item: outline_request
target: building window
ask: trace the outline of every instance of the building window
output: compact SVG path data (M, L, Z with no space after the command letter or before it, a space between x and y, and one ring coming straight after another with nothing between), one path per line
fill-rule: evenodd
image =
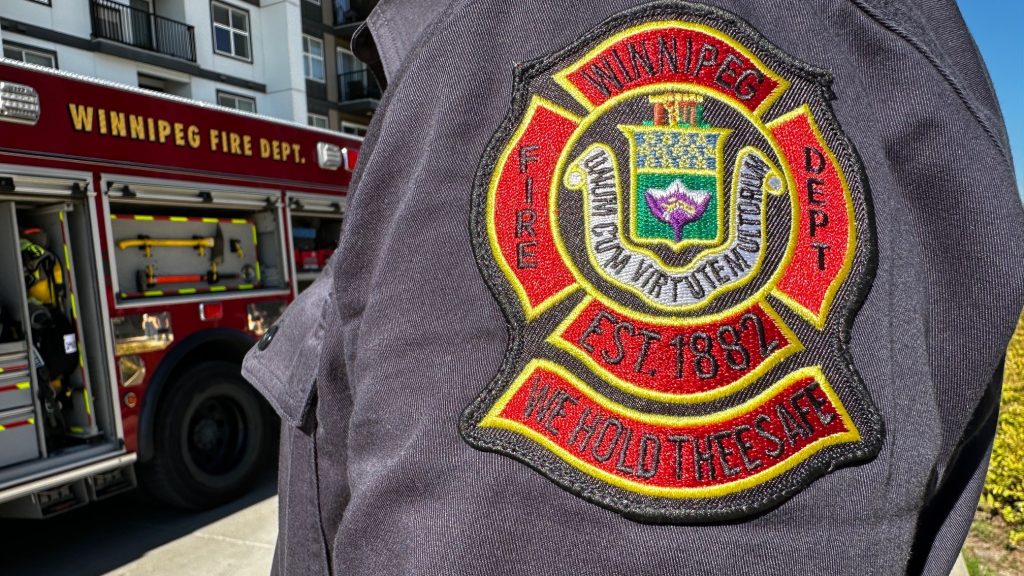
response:
M251 61L250 38L250 24L248 12L217 2L212 2L214 47L217 53Z
M338 47L336 50L336 58L339 75L362 70L366 67L351 51L344 48Z
M314 127L328 129L328 117L323 115L315 114L309 113L311 114L307 114L307 121L309 125Z
M321 0L306 0L306 1L319 6L320 4L321 6Z
M217 101L218 105L243 111L252 113L256 113L256 101L252 98L226 92L217 91Z
M305 35L303 37L303 53L305 78L319 82L325 82L324 59L324 53L323 40Z
M57 69L57 61L56 54L53 52L29 47L15 44L3 43L3 55L7 58L20 61L27 63Z
M164 77L141 73L137 73L138 87L148 90L177 96L187 98L191 98L191 86L187 74L176 75L168 69L167 74L178 77Z
M367 133L367 126L346 121L342 121L340 127L340 131L345 134L361 139L365 137Z
M381 97L380 91L368 68L349 50L339 47L336 51L336 58L338 70L339 94L340 101L345 102L356 100Z

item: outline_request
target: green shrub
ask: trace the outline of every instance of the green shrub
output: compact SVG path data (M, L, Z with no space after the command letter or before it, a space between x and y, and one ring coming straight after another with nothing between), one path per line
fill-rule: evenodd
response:
M1000 515L1010 527L1009 544L1015 546L1024 540L1024 315L1022 315L1008 349L1005 370L1001 409L993 451L982 500L983 507Z

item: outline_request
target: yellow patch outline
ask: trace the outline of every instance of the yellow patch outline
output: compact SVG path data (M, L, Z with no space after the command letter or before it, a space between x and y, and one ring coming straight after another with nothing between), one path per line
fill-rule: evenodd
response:
M715 127L698 129L674 128L681 131L695 130L720 134L716 147L716 170L709 171L688 170L684 172L691 174L712 175L716 177L716 192L717 224L716 237L710 240L686 239L676 242L663 239L642 239L637 232L637 217L630 218L629 225L631 241L637 244L666 245L677 252L688 246L715 246L722 243L725 218L724 195L724 148L725 140L733 131L732 129ZM630 186L629 199L630 212L634 211L637 204L637 185L639 172L636 160L635 139L632 135L638 132L649 132L665 130L665 127L636 125L619 125L618 129L628 136L630 151ZM642 173L653 174L677 174L679 170L659 169L644 169Z
M699 416L669 416L644 413L619 404L599 394L566 369L548 360L533 359L522 371L480 422L479 426L509 430L530 439L553 453L563 461L581 472L606 483L628 491L652 497L676 499L694 499L720 497L762 484L790 470L829 446L860 441L861 435L835 391L819 366L804 367L788 374L756 397L722 412ZM772 399L793 382L808 377L813 377L830 401L848 431L817 439L776 465L745 478L727 483L703 487L665 487L648 485L621 477L591 465L576 456L546 436L519 422L501 417L501 413L515 394L538 368L552 372L564 379L579 392L611 413L654 426L679 428L716 424L752 412Z
M780 163L772 162L764 152L753 146L745 146L737 153L737 157L749 150L758 154L772 169L764 178L774 175L783 177L786 186L775 193L789 195L791 223L786 251L777 268L762 288L746 299L723 311L699 317L708 321L718 321L750 305L755 300L763 302L765 295L772 291L791 261L796 248L799 211L795 181L788 165L781 161L784 157L773 137L755 117L747 117L768 141ZM570 256L559 231L557 203L559 190L565 177L568 154L588 127L606 111L600 108L582 121L563 149L557 164L549 198L549 213L553 239L561 257L585 291L619 313L641 318L658 318L652 322L665 321L663 316L650 316L621 304L597 290L578 269ZM711 304L719 294L740 288L759 274L764 255L760 253L757 261L751 266L755 269L748 278L734 285L716 288L705 302L683 306L667 306L650 300L643 292L608 275L594 258L588 246L587 257L596 273L610 283L631 291L652 308L671 313L677 313L700 309ZM661 84L635 90L612 99L601 106L613 107L619 104L619 99L633 98L639 93L665 91ZM618 236L625 246L651 256L664 266L657 255L628 241L622 231L623 217L620 211ZM692 269L694 263L714 249L701 251L686 267L665 267L669 272L685 273ZM589 197L583 192L584 235L591 228L588 207ZM620 178L617 159L611 154L615 179L618 184ZM733 193L729 213L738 209L738 193ZM767 210L762 210L761 219L762 229L767 231ZM595 146L608 146L596 141L579 155L584 155ZM738 181L739 164L734 167L734 189ZM723 246L731 243L737 231L731 229L729 239ZM673 84L667 90L681 86Z
M578 125L581 119L564 108L540 96L532 95L531 100L516 130L509 139L495 164L487 192L485 211L488 237L493 259L508 280L519 300L527 321L533 320L577 290L580 284L573 283L534 306L518 277L504 258L497 236L495 223L496 207L496 196L500 178L513 151L530 125L538 109L542 107ZM551 176L554 177L558 175L558 164ZM566 261L568 267L572 272L572 266Z
M555 73L552 78L559 85L589 112L600 106L592 103L569 79L569 75L581 69L585 64L610 47L621 40L634 35L652 30L672 28L703 33L723 42L747 58L760 71L777 83L775 90L764 99L752 113L759 116L765 112L788 90L790 83L744 46L725 33L706 25L678 20L660 20L632 27L611 36L600 43L571 65ZM724 92L714 92L724 99L739 100L727 97ZM636 89L623 92L620 96ZM749 112L749 108L743 107Z
M773 290L771 294L820 331L824 328L837 292L851 272L858 240L856 215L852 196L843 167L824 138L809 105L805 103L771 121L766 124L769 130L802 115L806 115L812 132L820 145L827 158L835 167L842 189L848 221L847 252L842 265L823 296L821 309L817 314L800 304L787 294L778 289ZM797 216L799 211L797 206Z
M548 343L570 354L581 362L604 381L627 394L665 403L684 404L693 404L704 403L732 395L760 379L769 371L785 359L805 349L802 342L767 301L759 301L766 315L775 322L788 341L787 345L774 351L753 370L729 384L710 390L693 393L672 393L653 390L630 382L615 375L597 361L571 342L564 338L564 334L573 323L594 300L605 304L591 296L586 296L582 301L552 332L546 339ZM707 324L702 318L672 318L658 320L660 324L675 327L686 327Z

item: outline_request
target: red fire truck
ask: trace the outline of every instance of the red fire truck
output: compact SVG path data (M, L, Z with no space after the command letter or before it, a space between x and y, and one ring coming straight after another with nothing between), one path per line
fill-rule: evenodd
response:
M274 450L274 414L239 375L242 356L278 317L289 301L318 275L336 245L344 211L347 187L359 142L339 134L0 59L0 516L44 518L141 485L160 498L179 507L206 508L240 495Z

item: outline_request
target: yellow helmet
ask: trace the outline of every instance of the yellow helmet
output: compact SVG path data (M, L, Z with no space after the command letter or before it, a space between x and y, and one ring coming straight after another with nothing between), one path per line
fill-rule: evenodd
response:
M38 244L27 238L22 237L20 243L23 259L27 258L34 262L26 272L26 281L28 296L33 300L45 305L55 305L57 287L63 284L62 268L56 260L45 247ZM51 270L44 270L48 265Z

